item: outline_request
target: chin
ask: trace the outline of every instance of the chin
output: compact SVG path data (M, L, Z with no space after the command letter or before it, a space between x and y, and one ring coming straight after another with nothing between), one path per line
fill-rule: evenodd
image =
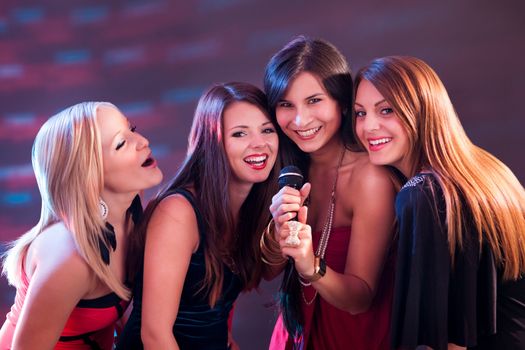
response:
M369 159L372 164L377 165L389 165L390 163L385 161L385 160L380 157L374 157L369 155Z
M250 178L248 181L254 184L260 183L265 181L268 179L269 173L265 174L259 174L255 176L250 177Z
M318 145L308 144L297 144L296 142L296 144L300 150L306 153L311 153L317 151L320 147L316 146Z
M153 185L151 186L154 186L158 184L162 181L163 178L163 174L160 169L157 168L155 174L156 175L152 175L153 181L152 179Z

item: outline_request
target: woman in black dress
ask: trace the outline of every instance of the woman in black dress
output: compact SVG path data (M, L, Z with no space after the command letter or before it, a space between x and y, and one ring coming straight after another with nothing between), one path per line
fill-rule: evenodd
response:
M465 133L455 112L444 86L434 71L424 62L416 58L392 56L374 60L358 72L356 83L355 116L355 131L360 140L367 149L372 163L394 166L409 179L396 197L396 213L400 231L392 327L392 346L396 349L410 349L423 345L436 349L468 348L477 349L525 349L525 191L514 175L503 163L487 152L473 145Z
M130 274L139 273L135 280L133 310L117 347L121 349L189 349L224 350L233 348L228 335L228 316L239 293L256 287L261 279L263 267L259 259L259 238L270 217L268 210L272 194L276 191L278 138L275 128L268 115L266 98L263 92L254 86L243 83L216 84L204 93L198 104L189 138L187 156L178 173L166 188L147 207L143 226L139 231L138 240L130 249Z

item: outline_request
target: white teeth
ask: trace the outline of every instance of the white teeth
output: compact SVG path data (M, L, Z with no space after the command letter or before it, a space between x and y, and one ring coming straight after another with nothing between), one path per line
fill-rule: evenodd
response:
M391 138L384 138L380 139L374 140L369 140L369 143L374 146L381 144L384 144L389 142L393 139Z
M313 135L318 132L321 128L322 127L316 127L318 128L314 128L306 130L296 130L297 133L302 137L308 137Z
M248 157L244 159L247 163L253 164L257 164L259 165L263 163L267 158L267 156L256 156L252 157Z

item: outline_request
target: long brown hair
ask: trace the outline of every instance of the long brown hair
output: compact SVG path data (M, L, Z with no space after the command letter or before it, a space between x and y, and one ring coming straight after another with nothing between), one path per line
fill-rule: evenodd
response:
M244 290L248 290L258 286L262 275L262 265L260 261L259 235L271 218L268 209L271 199L277 188L278 163L274 166L267 180L261 183L255 183L240 209L238 223L234 225L228 190L228 185L231 177L229 164L224 150L222 130L224 110L232 103L243 101L253 105L268 116L266 95L252 84L233 82L214 85L203 94L198 103L188 141L187 156L178 172L165 189L150 202L145 212L143 222L136 241L130 250L130 274L139 270L143 254L144 244L147 226L153 212L161 200L180 188L193 188L196 196L196 202L204 218L206 235L204 245L206 272L205 280L201 288L210 291L209 303L212 307L220 295L222 289L224 256L229 256L234 262ZM225 240L229 236L233 237L232 241Z
M465 229L469 225L465 220L470 212L480 243L486 241L493 251L496 261L502 269L504 279L515 279L525 272L525 191L511 170L494 156L473 144L466 134L455 111L445 88L438 76L424 61L412 57L390 56L374 60L358 72L356 79L356 88L362 80L370 81L394 109L406 129L412 148L408 156L414 161L410 175L423 168L429 168L436 176L445 196L449 247L452 259L456 250L462 247L463 238L470 232Z

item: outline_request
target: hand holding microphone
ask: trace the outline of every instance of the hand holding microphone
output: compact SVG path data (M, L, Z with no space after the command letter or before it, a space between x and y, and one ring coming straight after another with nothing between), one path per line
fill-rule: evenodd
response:
M310 184L306 183L303 187L303 176L300 169L295 166L287 166L282 169L279 175L279 191L272 199L272 205L269 207L276 222L277 232L282 228L281 236L286 233L285 246L296 247L301 243L299 236L299 232L303 227L306 222L306 208L302 206L306 198L310 192ZM298 221L298 214L301 210L301 214ZM279 239L282 237L275 237Z
M272 199L270 210L274 219L277 231L280 231L280 227L285 223L291 220L297 220L297 213L302 206L309 193L311 188L309 183L303 184L303 177L299 168L292 166L287 166L282 169L280 173L278 182L280 190Z
M276 223L276 228L279 236L275 238L279 241L283 256L287 256L293 259L301 271L302 265L309 266L313 251L311 240L311 230L310 226L306 224L307 214L307 207L302 206L310 191L310 184L308 183L303 186L303 178L299 169L293 166L289 166L282 169L279 178L279 183L280 191L273 197L270 209Z

